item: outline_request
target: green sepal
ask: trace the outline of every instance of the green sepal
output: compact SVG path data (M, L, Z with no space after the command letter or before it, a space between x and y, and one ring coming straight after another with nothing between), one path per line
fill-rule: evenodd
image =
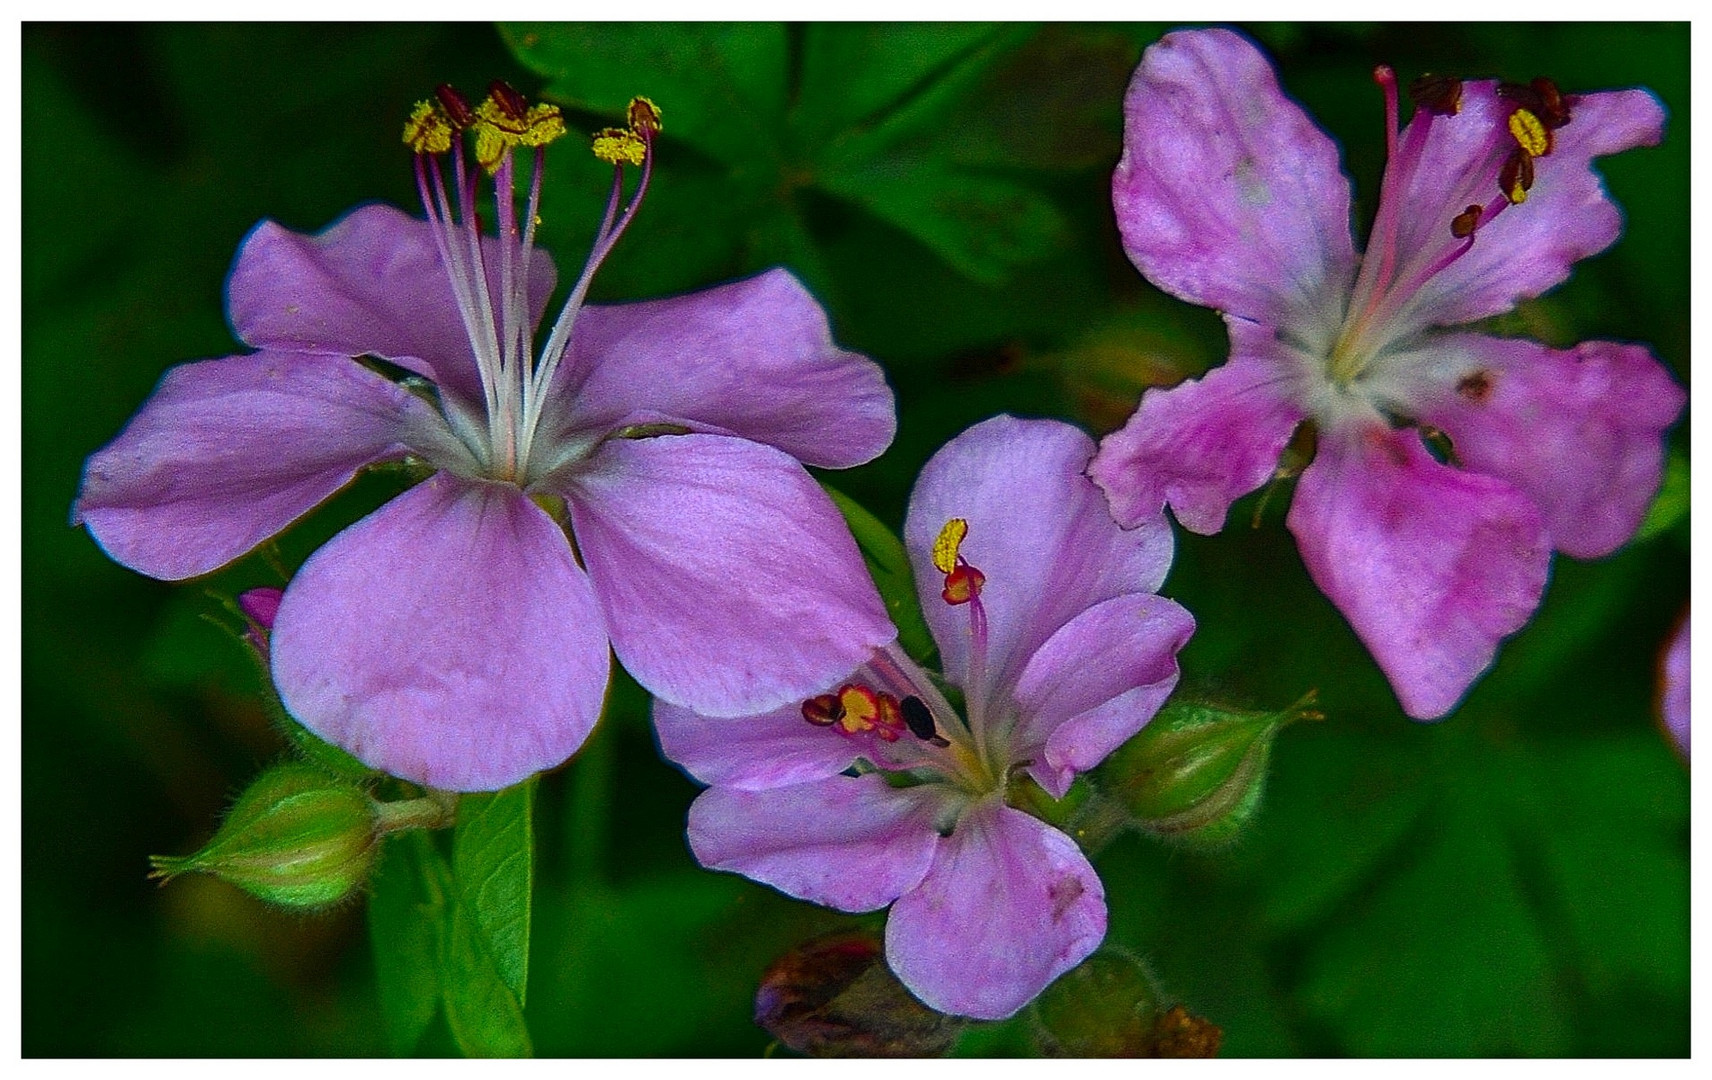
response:
M1198 701L1172 701L1139 733L1110 756L1095 773L1100 790L1124 807L1136 825L1150 833L1189 845L1214 847L1229 842L1254 818L1262 801L1272 741L1280 729L1292 720L1311 715L1305 708L1308 698L1286 710L1272 713L1236 710Z
M914 660L925 665L931 664L938 651L923 617L908 555L900 539L880 520L858 503L823 480L821 484L845 518L877 588L899 633L899 643Z
M1034 1002L1030 1010L1036 1041L1044 1057L1108 1058L1149 1056L1156 1023L1163 1008L1158 982L1146 965L1123 949L1105 945L1053 983Z
M238 800L212 839L199 851L186 857L152 856L154 876L166 879L191 871L213 874L264 900L286 906L314 908L337 903L366 882L376 851L376 820L372 802L363 789L336 779L310 764L289 763L272 767L255 780Z

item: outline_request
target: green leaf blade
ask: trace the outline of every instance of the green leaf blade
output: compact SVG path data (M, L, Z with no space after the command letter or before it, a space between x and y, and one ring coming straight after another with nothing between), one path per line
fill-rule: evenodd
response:
M533 831L532 806L536 780L532 779L496 793L467 795L460 800L454 838L453 871L460 917L468 918L470 932L480 935L501 980L521 1004L526 1001L533 878Z
M409 1055L421 1041L440 1003L440 940L446 917L445 899L437 884L445 868L427 833L417 831L399 835L387 843L372 882L368 911L368 923L388 1047L395 1056Z

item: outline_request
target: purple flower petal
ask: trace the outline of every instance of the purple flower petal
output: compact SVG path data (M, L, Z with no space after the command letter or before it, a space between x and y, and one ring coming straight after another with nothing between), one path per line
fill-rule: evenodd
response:
M88 459L72 521L87 525L101 547L119 563L159 579L177 580L209 572L249 551L341 488L365 465L403 454L410 433L444 426L429 404L349 360L286 352L264 352L182 365L169 370L154 393L116 439Z
M937 452L922 471L913 491L904 534L925 616L940 647L946 676L969 692L969 608L949 605L940 597L944 578L932 564L932 546L944 524L954 517L969 521L962 555L986 577L981 599L990 622L986 694L1012 684L1031 655L1060 627L1091 606L1124 593L1156 591L1169 568L1173 545L1169 527L1158 513L1127 532L1113 520L1104 496L1083 473L1095 448L1088 435L1062 422L997 416L969 428Z
M1097 948L1104 936L1107 922L1102 883L1082 853L1066 835L994 799L964 814L952 835L940 842L927 878L893 905L886 931L887 959L894 973L921 1001L942 1012L994 1021L1010 1016Z
M739 873L796 897L850 912L877 910L917 884L927 872L940 839L932 823L942 795L932 787L893 789L877 773L856 777L836 776L798 785L754 791L714 786L699 796L689 811L688 836L692 851L704 867Z
M1354 278L1350 182L1341 172L1337 146L1279 87L1273 68L1246 38L1216 29L1170 33L1146 51L1125 95L1124 151L1113 178L1114 208L1127 254L1149 281L1180 298L1274 325L1294 327L1304 314L1328 310Z
M484 400L469 338L429 224L388 205L372 204L355 209L318 235L296 234L269 220L258 225L241 248L228 282L228 314L237 337L253 347L383 357L458 393L467 405ZM552 259L538 248L533 254L530 279L530 326L538 324L556 280ZM501 242L491 237L482 243L492 297L499 297Z
M858 752L855 745L829 729L813 725L804 719L800 703L795 700L770 712L739 718L710 718L656 699L653 706L654 722L663 754L703 783L743 789L763 789L813 781L841 773L854 763Z
M1062 627L1028 660L1014 693L1023 715L1010 742L1015 758L1035 760L1030 772L1054 797L1062 797L1075 773L1090 769L1149 722L1176 685L1179 673L1176 656L1194 631L1194 619L1175 602L1150 594L1128 594L1095 605Z
M565 488L580 549L604 611L619 658L644 687L669 702L712 716L742 716L773 709L822 690L897 636L847 527L832 501L795 459L774 448L726 436L692 434L608 441Z
M834 345L824 310L788 271L780 270L671 299L584 309L579 316L564 370L579 382L557 390L571 403L566 428L605 431L627 424L665 421L770 444L807 463L830 468L852 467L873 459L891 442L896 426L893 396L877 363Z
M1621 235L1622 218L1591 165L1593 158L1661 141L1665 114L1657 99L1642 89L1571 96L1572 121L1553 134L1551 154L1535 160L1535 182L1523 203L1510 206L1477 232L1471 251L1430 280L1412 306L1421 321L1439 325L1461 324L1507 311L1522 299L1539 295L1567 279L1575 262L1604 250ZM1493 82L1465 83L1462 110L1457 116L1435 122L1406 198L1398 249L1409 252L1443 244L1449 221L1464 208L1464 201L1446 178L1466 171L1470 154L1485 154L1488 143L1480 132L1503 131L1506 124ZM1477 194L1476 201L1489 202L1499 194L1494 166L1490 189Z
M1666 647L1661 666L1660 711L1666 730L1685 759L1689 757L1691 716L1690 701L1691 662L1689 614L1685 613Z
M1110 498L1113 515L1127 527L1156 515L1168 502L1181 523L1196 533L1211 534L1221 531L1230 503L1263 485L1273 475L1283 450L1305 413L1279 363L1265 356L1239 351L1225 364L1198 378L1167 389L1147 389L1138 409L1122 429L1105 437L1087 473Z
M1435 719L1450 711L1477 677L1491 664L1500 639L1524 626L1538 606L1546 581L1551 548L1536 507L1526 496L1502 480L1441 465L1430 457L1415 431L1371 428L1323 433L1316 458L1302 476L1287 520L1312 579L1343 613L1389 679L1406 713L1417 719Z
M1530 341L1459 333L1433 341L1442 373L1436 398L1422 407L1421 418L1443 429L1452 440L1458 462L1468 470L1499 477L1529 496L1541 510L1554 547L1579 559L1608 555L1634 534L1661 483L1665 454L1662 436L1684 406L1687 396L1645 346L1591 341L1568 351L1554 350Z
M513 487L462 480L441 472L336 536L304 565L285 593L272 633L273 674L286 708L307 727L372 766L431 787L462 791L497 790L564 761L580 747L600 713L610 667L605 632L591 588L558 525Z

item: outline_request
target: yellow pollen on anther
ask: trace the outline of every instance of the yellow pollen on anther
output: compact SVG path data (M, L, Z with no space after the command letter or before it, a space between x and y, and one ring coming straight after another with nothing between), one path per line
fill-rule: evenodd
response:
M633 166L642 166L646 155L646 148L643 140L630 130L615 128L606 128L594 133L592 151L598 159L613 165L629 164Z
M437 154L447 152L451 147L452 129L444 115L430 102L425 100L415 104L403 130L403 142L417 153Z
M1550 132L1539 118L1527 109L1518 109L1510 117L1508 123L1510 131L1517 144L1531 156L1540 157L1549 153L1551 144Z
M565 134L566 130L561 110L555 105L542 103L533 106L529 109L525 119L524 129L519 136L519 141L523 146L534 147L545 146Z
M968 524L965 518L953 518L946 522L935 541L932 552L933 563L941 573L949 575L956 569L961 545L968 532Z
M507 152L516 146L541 147L564 135L566 131L561 110L557 106L543 103L529 107L523 115L519 116L491 94L474 110L475 152L478 163L491 175L497 170Z

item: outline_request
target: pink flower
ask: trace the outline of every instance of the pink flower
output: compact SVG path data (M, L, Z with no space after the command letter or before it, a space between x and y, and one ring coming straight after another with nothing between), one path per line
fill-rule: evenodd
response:
M373 766L420 783L459 791L501 788L563 761L581 745L603 707L611 646L638 680L663 699L728 717L794 700L847 671L894 634L838 511L801 464L848 468L879 455L895 432L892 397L876 364L834 346L823 310L784 270L678 298L602 308L582 304L593 273L632 217L647 185L658 113L638 99L628 129L603 131L594 148L616 167L612 195L591 256L538 355L531 346L555 278L551 260L533 245L543 145L564 129L556 108L526 103L502 83L475 109L447 88L407 126L427 221L378 205L358 208L319 235L303 236L264 221L242 245L227 286L230 322L252 353L175 367L116 441L89 458L74 515L116 561L154 577L176 580L212 571L274 535L374 463L411 457L436 472L338 535L305 563L280 600L269 638L273 676L289 711L308 728ZM498 236L481 236L475 208L480 170L464 158L463 132L495 183ZM534 169L521 216L514 190L514 150L534 147ZM642 165L641 181L621 212L623 162ZM378 356L410 376L389 380L353 358ZM451 151L450 195L439 158Z
M1199 380L1147 393L1126 427L1106 438L1090 471L1124 524L1144 520L1168 503L1186 528L1218 532L1232 501L1272 480L1280 454L1304 419L1317 430L1317 455L1302 475L1288 519L1312 578L1348 618L1413 718L1434 719L1450 711L1493 659L1499 640L1521 628L1539 605L1553 548L1581 559L1608 555L1634 533L1662 477L1662 435L1686 397L1644 345L1589 341L1567 351L1453 328L1501 313L1565 280L1573 264L1616 241L1622 221L1591 168L1592 158L1659 141L1665 116L1645 90L1563 95L1544 78L1525 86L1429 77L1415 83L1416 112L1399 134L1396 79L1387 67L1375 73L1386 100L1388 161L1368 250L1357 255L1351 235L1351 192L1334 143L1280 89L1272 68L1249 42L1228 30L1176 31L1148 49L1126 95L1125 149L1113 181L1115 211L1128 255L1149 280L1177 297L1224 311L1232 358Z
M792 895L849 912L892 906L885 937L888 962L903 984L935 1010L987 1019L1010 1016L1098 946L1107 926L1103 886L1075 841L1006 801L1025 773L1055 797L1149 722L1178 681L1177 655L1195 626L1185 609L1155 594L1170 566L1171 536L1161 514L1134 530L1121 530L1083 471L1095 447L1085 434L1063 423L999 416L968 429L929 460L912 494L904 533L923 610L964 710L959 715L930 676L893 643L816 697L742 720L712 720L662 702L654 711L663 751L710 787L691 808L688 830L691 847L704 866L743 874Z

